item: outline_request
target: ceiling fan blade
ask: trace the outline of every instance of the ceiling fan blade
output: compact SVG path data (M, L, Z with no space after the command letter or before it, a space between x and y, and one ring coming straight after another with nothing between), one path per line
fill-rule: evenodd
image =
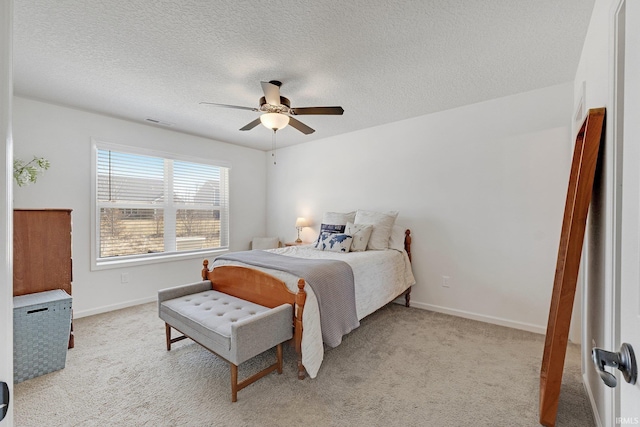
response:
M261 81L261 84L267 103L275 106L280 105L280 90L279 86L272 83L268 82Z
M258 118L253 121L244 126L245 127L240 128L240 131L245 131L253 129L255 127L261 123L260 118Z
M311 107L293 108L290 110L291 114L298 115L342 115L344 112L343 108L339 106L334 106L330 107Z
M255 111L259 111L259 109L258 108L250 107L237 106L233 105L223 104L208 102L200 102L200 104L212 105L225 108L239 109L246 110Z
M312 133L316 131L303 123L292 117L290 117L289 120L289 125L298 130L306 135L307 135Z

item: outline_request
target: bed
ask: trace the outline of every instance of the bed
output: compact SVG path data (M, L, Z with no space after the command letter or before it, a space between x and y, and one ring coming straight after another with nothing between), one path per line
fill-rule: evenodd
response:
M217 257L209 270L209 263L205 260L202 272L203 279L212 281L214 289L220 289L224 292L265 306L275 306L284 302L294 305L294 338L293 342L298 358L298 377L302 379L306 373L312 378L317 377L324 355L325 347L333 347L341 341L342 336L327 346L322 327L324 319L320 319L320 307L316 295L304 278L285 271L247 263L233 259L225 259ZM403 234L402 251L396 243L395 249L371 250L344 253L318 250L315 244L281 248L264 251L276 255L288 257L317 260L336 260L345 262L352 269L355 298L355 315L358 321L399 297L404 295L405 305L409 307L411 286L416 283L411 268L411 239L410 230L400 229ZM263 251L246 251L254 253Z

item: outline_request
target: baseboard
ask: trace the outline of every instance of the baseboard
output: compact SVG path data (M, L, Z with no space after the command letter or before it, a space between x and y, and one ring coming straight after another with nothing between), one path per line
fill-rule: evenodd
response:
M74 308L73 315L74 319L80 318L103 313L134 306L155 301L157 301L157 296L153 296L144 298L111 305L96 308L82 311L76 311Z
M588 396L592 410L593 414L597 427L602 427L602 424L594 397L590 387L586 373L583 373L582 378L583 376L583 385Z
M546 326L542 326L528 323L520 322L502 318L461 310L423 303L411 300L411 307L418 308L441 313L469 319L498 325L545 335L546 333Z

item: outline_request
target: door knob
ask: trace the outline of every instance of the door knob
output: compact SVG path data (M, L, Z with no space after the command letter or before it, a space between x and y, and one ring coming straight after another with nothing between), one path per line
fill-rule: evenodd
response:
M620 351L615 353L607 351L594 347L592 350L592 358L601 378L606 385L613 388L617 386L617 380L615 376L609 372L605 371L605 366L613 367L619 369L622 373L625 381L631 384L635 384L637 379L637 368L635 356L632 346L624 342L621 346Z
M0 422L4 419L7 413L9 405L9 390L7 382L0 382L0 393L1 397L0 404Z

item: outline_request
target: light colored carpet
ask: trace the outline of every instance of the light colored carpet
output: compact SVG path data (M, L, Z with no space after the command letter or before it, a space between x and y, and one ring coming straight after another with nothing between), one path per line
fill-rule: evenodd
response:
M286 345L283 375L271 374L239 392L237 403L230 403L229 365L190 340L181 341L168 353L165 348L164 324L157 316L155 303L75 320L76 347L68 352L65 369L15 385L15 421L17 426L393 426L537 426L539 375L544 336L422 310L390 304L362 321L361 327L349 334L340 346L325 353L325 359L316 379L296 380L295 353ZM556 426L594 426L590 406L581 381L579 346L569 345ZM239 375L243 378L271 362L276 353L270 351L240 366Z

